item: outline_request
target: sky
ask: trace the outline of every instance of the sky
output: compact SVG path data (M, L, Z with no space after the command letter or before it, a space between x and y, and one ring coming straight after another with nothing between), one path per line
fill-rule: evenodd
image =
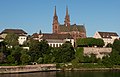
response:
M113 32L117 32L119 36L120 34L120 0L0 0L0 32L4 30L5 29L22 29L26 31L30 35L37 32L42 31L42 33L52 33L52 26L54 11L54 7L56 6L58 18L59 23L62 24L64 23L64 20L66 12L66 6L68 6L68 9L70 17L71 24L84 24L87 32L87 36L90 37L92 37L96 31Z

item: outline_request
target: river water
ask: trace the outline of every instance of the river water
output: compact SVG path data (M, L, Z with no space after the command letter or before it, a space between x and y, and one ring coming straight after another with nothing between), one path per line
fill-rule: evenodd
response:
M120 77L120 72L99 72L101 71L97 72L93 71L95 72L85 71L68 71L64 72L60 71L54 72L56 71L52 72L44 72L30 73L14 74L0 74L0 77Z

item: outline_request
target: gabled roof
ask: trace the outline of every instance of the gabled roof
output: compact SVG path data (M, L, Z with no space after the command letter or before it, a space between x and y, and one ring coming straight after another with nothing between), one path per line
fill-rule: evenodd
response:
M6 29L2 31L1 34L5 33L9 33L22 34L28 34L26 32L21 29Z
M74 24L69 26L71 27L69 29L68 26L63 25L59 25L59 30L60 32L64 32L75 31L86 32L84 25L78 25Z
M102 38L111 38L111 36L117 36L119 35L115 32L98 32Z
M43 34L42 39L67 39L65 38L69 39L73 39L71 35L69 34Z

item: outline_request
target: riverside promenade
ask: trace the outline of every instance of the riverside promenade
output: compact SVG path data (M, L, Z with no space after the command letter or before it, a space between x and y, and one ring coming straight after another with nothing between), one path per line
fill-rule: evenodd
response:
M0 73L25 73L34 72L47 71L55 71L56 69L56 64L38 64L36 65L28 65L14 66L0 66Z

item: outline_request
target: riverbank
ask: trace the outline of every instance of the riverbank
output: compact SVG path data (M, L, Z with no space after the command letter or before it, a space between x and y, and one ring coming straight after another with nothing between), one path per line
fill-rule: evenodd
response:
M56 64L39 64L35 65L29 65L15 66L0 66L0 71L1 75L3 73L25 73L34 72L47 71L56 71Z
M67 71L120 71L120 68L72 68L68 69L62 69L60 70Z
M39 64L35 65L29 65L15 66L0 66L0 74L4 74L9 73L7 74L14 73L24 73L39 72L54 71L120 71L120 68L56 68L56 64Z

